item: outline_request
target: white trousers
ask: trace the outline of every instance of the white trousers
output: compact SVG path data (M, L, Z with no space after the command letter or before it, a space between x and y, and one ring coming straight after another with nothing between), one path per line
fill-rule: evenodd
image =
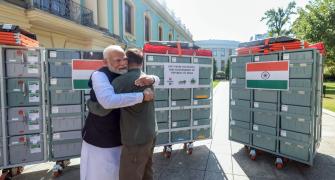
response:
M119 180L120 157L122 148L122 146L115 147L111 148L102 148L94 146L84 141L83 140L81 152L80 171L80 176L81 180Z

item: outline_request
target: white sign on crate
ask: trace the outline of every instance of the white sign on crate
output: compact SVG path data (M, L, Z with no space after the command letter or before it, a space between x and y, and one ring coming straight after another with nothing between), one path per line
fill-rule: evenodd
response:
M194 64L174 63L165 63L164 66L164 88L197 88L199 85L199 66L198 64Z

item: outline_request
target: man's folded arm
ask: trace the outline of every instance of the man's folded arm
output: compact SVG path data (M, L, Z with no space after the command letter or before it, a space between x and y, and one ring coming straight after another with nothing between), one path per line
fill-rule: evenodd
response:
M126 93L116 94L106 75L101 72L97 71L92 74L92 81L93 89L97 98L98 101L104 109L112 109L125 107L132 106L136 104L141 103L143 100L143 94L142 92L138 93Z

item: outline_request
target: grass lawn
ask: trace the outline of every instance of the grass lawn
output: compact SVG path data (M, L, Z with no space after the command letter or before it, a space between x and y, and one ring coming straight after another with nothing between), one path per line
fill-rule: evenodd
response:
M213 88L215 88L218 84L220 81L221 80L214 80L212 86L213 84Z
M327 86L326 91L326 96L327 97L323 98L323 108L330 110L334 112L335 112L335 82L328 82L323 84Z

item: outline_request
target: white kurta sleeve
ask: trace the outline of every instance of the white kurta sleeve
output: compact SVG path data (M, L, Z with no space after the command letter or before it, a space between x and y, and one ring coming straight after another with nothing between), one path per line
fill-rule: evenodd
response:
M160 80L158 76L154 75L151 75L151 76L155 81L153 85L154 86L158 86L160 84Z
M112 109L125 107L134 105L142 102L143 100L143 93L126 93L116 94L113 87L110 83L107 77L104 73L97 71L95 71L92 75L92 85L97 99L99 103L100 104L106 109Z

